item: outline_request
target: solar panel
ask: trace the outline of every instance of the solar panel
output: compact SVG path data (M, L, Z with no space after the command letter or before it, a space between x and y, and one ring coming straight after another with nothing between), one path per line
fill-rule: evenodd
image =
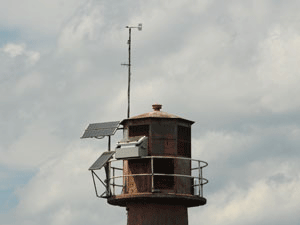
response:
M89 169L90 170L98 170L102 168L112 157L115 153L115 151L108 151L110 152L106 152L102 153L102 154L93 164Z
M98 123L89 124L89 125L81 138L88 138L105 136L109 136L115 134L116 131L120 124L120 121L114 121L110 122Z

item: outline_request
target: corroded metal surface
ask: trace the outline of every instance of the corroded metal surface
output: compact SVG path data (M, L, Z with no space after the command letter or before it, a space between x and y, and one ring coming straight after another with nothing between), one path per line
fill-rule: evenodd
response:
M123 191L123 193L128 194L132 194L142 192L151 192L151 180L150 176L132 176L130 175L139 174L149 174L151 173L151 169L150 160L148 159L143 159L145 160L138 159L140 160L124 160L124 170L123 174L128 175L127 177L124 177L124 181L123 184L125 184Z
M189 158L165 156L144 156L144 157L127 160L124 159L123 168L116 168L124 173L122 175L114 176L110 178L111 185L115 184L122 185L122 194L146 192L154 192L157 188L162 193L177 193L197 195L202 197L203 193L203 187L208 181L203 177L202 172L203 168L207 166L206 162ZM115 159L111 161L112 165L120 160ZM113 195L117 195L121 192L113 192ZM115 170L115 166L111 166L112 170ZM158 184L162 181L163 185ZM110 172L114 175L114 171ZM119 182L123 179L123 183Z
M154 202L162 204L177 204L189 207L204 205L207 201L202 195L202 186L208 181L202 177L196 177L192 176L192 161L199 161L191 159L191 126L194 122L166 112L161 112L161 104L153 104L154 111L129 118L120 122L124 127L124 138L129 139L133 137L143 135L148 137L148 149L147 156L134 159L124 160L123 169L123 176L117 178L123 179L123 188L120 194L113 194L107 201L113 205L125 206L131 202ZM202 171L202 167L208 165L202 161L197 168Z
M107 199L108 203L112 205L116 205L124 207L128 205L126 204L133 203L139 203L137 202L150 203L166 204L177 205L181 205L187 207L194 207L207 204L206 203L206 199L202 197L197 196L188 194L179 194L147 193L138 193L134 194L125 194L114 196L111 197Z
M107 179L107 187L111 192L107 199L109 204L124 207L128 210L128 225L151 225L155 224L174 225L187 225L188 221L187 208L199 206L206 204L206 200L203 196L203 186L209 181L203 177L202 169L207 166L206 162L199 160L195 160L191 158L191 126L194 122L169 113L163 112L160 104L154 104L152 112L146 113L126 119L121 122L123 126L123 136L124 140L129 140L134 139L140 136L146 136L148 140L146 156L139 155L132 158L128 157L122 158L122 166L117 167L112 164L121 161L116 159L110 160L111 172L112 176Z
M128 214L128 220L127 224L130 225L188 225L188 215L187 208L183 206L177 205L172 205L152 203L148 203L146 204L141 202L139 203L134 203L128 204L127 208Z
M203 187L208 181L202 177L202 169L207 166L206 162L201 161L188 158L165 156L148 156L137 159L131 160L124 160L123 169L123 175L114 177L112 177L110 182L114 191L114 183L119 187L121 183L115 182L115 179L122 179L119 181L123 181L122 188L117 192L113 191L112 196L107 200L110 204L122 206L126 206L127 202L149 201L150 202L168 202L171 204L182 204L188 207L198 206L206 203L206 199L203 196ZM157 160L169 160L173 169L165 170L166 164L156 165L157 163L161 163L161 161L154 162ZM111 163L116 163L120 160L112 160ZM191 174L191 171L195 171L194 175ZM159 169L154 169L157 165ZM162 184L156 183L158 182L162 182Z
M152 117L167 118L175 118L184 119L180 117L172 114L166 113L168 112L158 111L153 111L151 112L150 112L139 115L129 118L132 119L136 119L141 118Z
M176 115L171 114L166 112L160 111L161 107L158 107L156 106L160 104L154 104L153 107L154 111L153 111L139 115L131 117L128 119L123 120L121 123L122 124L126 123L126 121L131 120L141 119L146 118L163 118L176 119L183 120L192 124L194 123L194 121L188 120L183 118Z

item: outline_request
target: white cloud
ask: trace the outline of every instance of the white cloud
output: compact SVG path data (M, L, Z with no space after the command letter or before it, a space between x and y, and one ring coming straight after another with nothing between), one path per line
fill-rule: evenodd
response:
M292 27L283 28L282 26L278 25L271 28L269 35L261 44L261 48L260 63L258 67L257 73L263 89L264 93L261 99L261 104L274 112L286 112L292 110L298 110L300 103L294 96L300 95L298 86L300 82L298 63L300 59L299 53L300 47L300 34Z
M286 170L286 163L277 163L272 165L273 172L263 178L259 172L264 172L265 165L261 164L260 171L252 170L253 176L250 185L247 189L234 185L223 186L218 192L209 196L208 205L201 208L197 209L198 213L194 209L191 214L191 220L192 224L196 224L200 217L203 223L212 224L229 224L233 225L238 224L269 224L267 223L278 224L286 223L291 224L296 224L299 219L297 215L297 210L300 205L300 193L297 188L300 183L300 176L299 172L295 174L295 170L299 171L293 162ZM281 177L281 179L274 179L277 177ZM275 171L282 171L279 174ZM291 174L297 175L292 177ZM246 175L244 179L248 179Z
M33 224L37 224L42 221L45 224L73 224L71 225L86 223L92 224L112 222L115 224L123 224L119 221L125 221L126 217L125 208L115 207L111 207L107 204L105 199L99 199L95 196L92 179L90 173L87 169L99 155L98 151L78 145L73 144L61 152L60 156L46 162L40 166L40 170L32 180L23 188L18 189L17 193L20 198L20 202L16 210L16 214L18 218L22 218L24 221L28 220Z
M17 83L15 89L15 91L18 95L23 94L27 91L34 91L34 89L39 88L41 87L43 83L43 79L41 76L41 74L35 73L31 73L21 78Z
M193 139L194 157L199 158L200 156L202 160L210 162L217 161L221 161L225 162L231 157L237 154L241 154L246 151L252 146L257 139L252 136L247 134L243 134L235 132L231 133L227 132L210 131L202 135L200 139Z
M7 44L3 47L3 51L8 54L12 58L23 54L25 50L25 45L23 45L25 44L21 45L10 43L8 44Z
M91 4L89 4L79 11L77 15L72 18L65 26L61 32L58 42L60 51L68 49L70 50L76 48L80 47L82 43L84 43L87 41L96 40L96 35L100 32L96 30L101 30L101 26L104 24L103 20L100 7L96 7Z
M51 158L57 156L62 150L64 146L63 141L53 133L55 129L49 125L46 121L40 121L32 124L26 128L20 137L16 138L13 144L7 149L2 149L0 153L1 157L0 162L3 164L12 166L16 168L28 168L30 169L35 168L42 164Z
M104 200L95 198L91 177L86 168L99 156L95 149L106 148L106 143L93 140L79 141L80 136L88 122L98 122L125 118L126 106L127 70L119 65L127 59L127 45L128 31L123 26L143 23L143 32L133 32L132 59L132 115L151 111L151 103L158 102L163 104L163 110L198 122L193 127L193 158L208 161L209 165L203 173L210 182L204 189L209 201L206 206L190 210L190 224L206 223L211 224L268 224L285 223L295 225L299 222L295 208L299 208L299 168L298 164L299 134L298 97L299 75L299 28L296 7L280 2L229 1L225 3L218 1L121 1L80 1L63 1L57 0L46 3L34 0L24 2L13 0L4 3L0 10L0 23L15 28L30 41L10 42L1 49L0 72L1 132L0 161L2 166L26 171L30 169L39 170L32 179L21 188L15 188L20 201L15 213L11 210L8 224L99 224L123 224L126 219L125 208L109 207ZM56 48L49 50L48 42L57 44ZM1 180L7 179L0 173ZM113 144L120 137L114 137ZM35 49L29 46L36 43Z
M72 197L75 202L84 197L79 194L83 188L86 192L85 196L89 192L89 188L88 184L90 180L88 174L86 163L90 161L93 155L91 150L85 149L83 152L82 149L68 149L67 153L65 149L61 154L59 158L57 157L49 161L45 161L40 167L40 171L27 186L23 189L18 190L18 194L23 197L18 208L21 213L28 214L34 214L43 212L43 211L55 208L55 206L65 202L68 204L66 200L70 201ZM83 178L84 182L77 182ZM68 190L72 190L72 192L68 192Z
M16 28L22 31L23 33L28 35L33 34L39 37L44 36L46 39L49 34L52 38L55 37L61 26L63 22L65 22L79 6L88 1L84 0L57 0L49 1L29 0L27 1L14 0L2 2L2 6L0 10L0 26L5 27Z
M4 45L2 49L2 51L8 55L9 57L14 58L18 56L24 56L26 63L26 65L31 66L32 66L39 61L40 57L40 53L35 51L29 50L27 49L25 44L7 43L9 44Z
M33 65L39 61L40 57L40 53L38 52L32 51L28 51L26 55L28 56L28 63L32 65Z

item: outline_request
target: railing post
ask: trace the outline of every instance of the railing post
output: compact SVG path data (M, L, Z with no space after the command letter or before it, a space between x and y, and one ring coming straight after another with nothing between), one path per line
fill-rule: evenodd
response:
M128 181L127 180L127 177L124 176L124 170L125 160L123 160L123 171L122 169L123 178L122 183L123 181L123 190L122 190L124 194L127 192L127 187L128 189L127 184ZM127 167L128 165L128 160L127 162Z
M113 179L112 177L113 181L113 195L115 195L115 177L114 179L115 175L115 169L113 166Z
M201 195L201 191L202 187L200 186L201 178L202 180L201 173L201 165L199 160L198 162L198 169L199 175L198 179L199 177L198 183L199 181L199 192L198 193L201 198L202 196Z
M200 167L200 170L201 182L200 186L201 184L201 197L203 197L203 180L202 167Z
M151 187L151 191L153 194L154 190L154 177L153 173L154 175L153 161L153 157L151 157L151 183L152 181Z
M201 180L201 197L203 197L203 184L202 173L202 169L200 166Z

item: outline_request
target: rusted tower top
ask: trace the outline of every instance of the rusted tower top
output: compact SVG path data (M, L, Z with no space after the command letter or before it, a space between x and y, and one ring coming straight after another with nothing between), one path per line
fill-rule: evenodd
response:
M108 204L124 207L128 210L128 225L134 225L138 224L149 225L158 224L171 225L187 225L188 221L187 208L206 204L206 200L203 196L203 185L208 182L202 175L202 169L207 166L206 162L191 158L191 125L195 122L161 111L162 105L158 104L153 104L153 111L123 120L119 125L123 125L123 139L118 142L115 151L108 151L97 160L90 169L93 175L95 185L95 170L99 169L100 165L106 167L106 191L100 196L96 192L97 196L107 198ZM94 166L97 162L99 166Z
M131 118L123 120L122 123L125 121L129 120L145 118L154 118L152 117L159 118L167 118L178 119L188 121L192 124L195 122L193 121L191 121L169 113L161 111L162 107L162 105L157 103L152 105L153 111L139 115L131 117Z

